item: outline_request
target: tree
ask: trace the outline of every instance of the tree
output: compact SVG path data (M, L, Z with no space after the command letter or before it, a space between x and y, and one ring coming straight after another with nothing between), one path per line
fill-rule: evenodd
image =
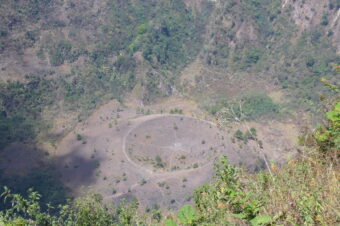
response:
M244 139L244 136L242 131L238 130L237 130L234 135L237 139L242 140Z

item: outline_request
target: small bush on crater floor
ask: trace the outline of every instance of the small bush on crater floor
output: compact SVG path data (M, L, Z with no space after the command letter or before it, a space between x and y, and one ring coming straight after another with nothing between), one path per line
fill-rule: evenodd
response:
M183 114L183 110L181 109L175 108L170 110L170 114Z
M143 178L140 182L141 187L142 186L146 184L148 182Z
M79 142L80 141L83 139L82 135L78 134L77 133L76 138Z

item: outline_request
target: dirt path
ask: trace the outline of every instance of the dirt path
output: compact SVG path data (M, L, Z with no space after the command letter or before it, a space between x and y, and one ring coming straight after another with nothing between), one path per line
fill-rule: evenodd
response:
M136 108L115 104L109 104L100 108L84 122L57 144L56 156L59 160L57 166L61 175L61 179L72 191L75 196L81 195L85 192L91 191L100 194L108 202L116 201L122 198L128 198L137 197L142 207L150 206L157 204L164 208L173 208L174 203L181 205L187 203L194 189L210 180L213 174L213 163L216 156L227 155L231 163L237 165L241 162L245 166L256 163L256 156L252 154L250 148L243 148L240 152L239 145L231 142L231 133L220 129L215 123L189 115L205 115L195 110L185 111L188 115L162 114L143 115ZM182 110L182 105L176 105L176 100L153 108L149 107L145 110L152 112L168 112L175 107ZM164 167L155 167L156 156L161 156ZM77 140L77 133L82 136L84 140Z
M206 123L212 126L216 127L216 124L212 123L212 122L188 116L168 114L157 114L153 115L150 115L137 118L131 121L132 125L123 137L122 150L126 161L143 175L145 181L154 185L155 188L165 197L163 190L157 185L158 182L167 180L170 178L175 178L184 177L188 175L193 172L197 172L205 169L212 166L212 163L208 163L204 165L200 166L196 168L177 170L169 172L155 172L145 167L138 164L130 158L129 154L127 153L127 149L126 145L128 136L137 128L150 121L150 120L169 117L182 118L192 119L197 121ZM126 194L125 192L120 192L112 195L104 196L104 199L108 199L117 198ZM129 187L129 191L132 191L137 188L143 186L141 183L134 183ZM172 166L174 152L171 153L170 160L170 169ZM175 139L174 142L175 144L177 141L177 133L175 129L174 134ZM161 148L167 148L172 149L172 146L165 146Z

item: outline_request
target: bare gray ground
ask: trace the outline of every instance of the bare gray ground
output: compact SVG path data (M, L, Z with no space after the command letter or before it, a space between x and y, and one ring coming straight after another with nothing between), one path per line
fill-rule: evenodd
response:
M175 208L190 201L191 195L194 189L211 179L213 174L212 166L215 158L223 154L228 156L232 164L254 167L258 160L252 151L240 153L236 144L232 143L228 134L216 127L213 123L195 118L181 115L158 114L148 115L136 115L136 111L129 108L121 109L113 107L91 117L76 131L66 136L59 144L56 154L59 160L57 165L61 173L61 178L67 186L72 188L76 196L89 189L92 191L101 194L107 202L116 201L121 198L129 198L136 197L144 207L150 207L156 204L164 208ZM82 140L77 140L77 134L82 136Z
M265 167L263 157L265 156L270 164L289 157L289 149L294 145L292 141L297 137L297 129L293 124L271 121L232 125L225 130L221 130L209 121L198 119L193 115L201 115L199 111L188 102L177 100L172 101L150 107L150 115L145 115L138 113L134 106L124 107L115 102L110 103L100 108L84 122L80 122L75 129L56 144L56 148L49 151L49 157L42 158L42 153L22 144L13 144L4 151L0 159L1 170L9 176L22 175L27 174L33 168L38 168L45 160L54 163L62 181L72 191L74 196L78 196L90 191L101 194L106 202L117 202L123 198L130 199L135 197L141 202L141 208L150 207L156 204L164 209L169 208L175 209L184 204L190 202L192 193L194 189L212 179L214 158L221 155L227 155L232 163L252 170ZM247 143L239 142L232 143L231 138L237 129L244 131L251 127L256 127L259 139L263 141L264 148L260 149L254 140ZM187 115L154 114L156 112L168 112L174 107L184 109ZM77 134L81 135L81 139L77 139Z
M164 209L169 208L175 209L190 201L194 189L212 179L214 159L221 155L227 155L231 163L253 170L265 167L263 159L264 155L270 164L287 158L296 136L296 127L292 124L272 121L260 122L249 122L245 125L241 124L232 125L225 130L221 130L209 121L199 119L193 116L202 118L202 114L189 102L175 99L158 105L150 106L150 115L141 114L139 109L135 109L135 105L123 107L115 102L102 106L85 121L79 123L75 129L56 144L56 148L49 149L49 157L39 158L43 153L20 144L12 145L5 150L0 159L0 167L7 176L18 174L23 175L27 173L33 168L37 168L47 160L55 164L61 180L70 189L75 197L89 191L101 194L106 202L117 202L123 198L130 199L135 197L141 202L141 208L150 207L156 204ZM254 140L247 143L239 142L232 143L231 139L237 128L243 131L251 127L256 127L259 139L263 141L264 148L260 149ZM155 112L168 112L175 107L184 110L187 115L179 115L159 114ZM79 133L81 139L76 138Z

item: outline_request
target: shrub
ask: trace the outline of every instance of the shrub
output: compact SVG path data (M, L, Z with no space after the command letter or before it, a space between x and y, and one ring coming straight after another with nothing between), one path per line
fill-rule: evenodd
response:
M181 109L175 108L170 110L170 114L183 114L183 110Z
M146 184L148 182L143 178L140 182L141 187L142 186Z
M141 35L145 33L146 33L147 29L148 29L148 25L146 24L142 24L140 25L136 28L136 30L137 34Z
M244 139L244 135L242 131L238 130L237 130L234 135L234 137L240 140L243 140Z
M242 108L242 109L244 113L248 118L255 118L265 114L276 113L279 111L279 106L273 102L271 98L265 95L260 94L258 95L247 96L244 98L244 102ZM240 110L242 110L241 109L237 109Z
M80 141L84 139L83 138L82 135L78 134L77 133L76 138L79 142Z
M321 25L326 26L329 24L328 14L324 13L321 20Z
M246 65L250 66L257 63L260 59L261 55L261 52L258 50L253 48L254 49L250 49L246 51L245 56L245 61Z
M63 40L55 44L54 45L50 50L49 52L50 58L50 62L52 66L59 66L63 64L65 60L70 58L72 59L71 55L71 51L72 47L71 43L65 40Z
M165 163L164 163L159 155L158 154L155 158L155 162L154 167L159 168L164 168L165 167Z

